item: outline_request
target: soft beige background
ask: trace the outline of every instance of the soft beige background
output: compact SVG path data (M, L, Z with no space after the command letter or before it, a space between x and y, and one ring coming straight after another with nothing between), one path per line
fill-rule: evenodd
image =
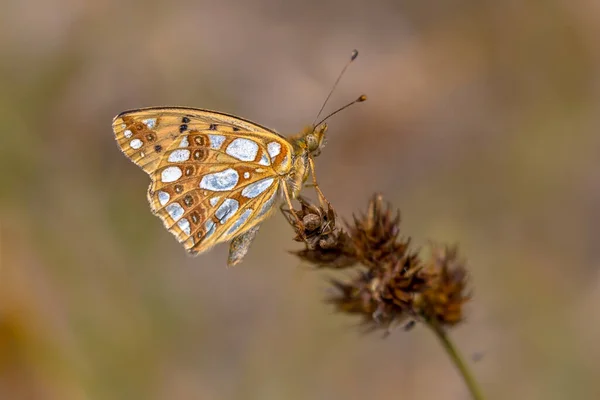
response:
M400 331L387 338L356 335L352 319L334 314L322 302L328 273L311 272L290 255L293 234L279 214L265 224L246 261L239 268L225 269L226 245L191 259L149 211L144 195L150 179L119 152L110 129L112 117L124 109L155 105L185 105L221 110L254 120L291 134L310 123L353 47L362 51L331 100L329 110L366 92L370 99L331 119L328 145L316 163L323 190L344 217L364 208L371 193L380 190L403 212L403 231L420 247L432 240L460 244L471 265L475 297L468 308L468 322L451 333L467 356L479 359L472 366L490 399L600 399L600 288L598 236L600 193L598 166L600 147L600 3L596 1L397 1L389 0L229 1L3 0L0 21L0 399L467 399L465 387L430 333L419 327L408 333Z

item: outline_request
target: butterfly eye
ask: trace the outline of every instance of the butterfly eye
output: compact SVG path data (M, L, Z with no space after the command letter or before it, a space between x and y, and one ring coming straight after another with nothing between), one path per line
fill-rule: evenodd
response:
M319 147L319 143L317 139L314 134L310 134L306 136L306 142L308 150L312 153L313 152L317 151Z

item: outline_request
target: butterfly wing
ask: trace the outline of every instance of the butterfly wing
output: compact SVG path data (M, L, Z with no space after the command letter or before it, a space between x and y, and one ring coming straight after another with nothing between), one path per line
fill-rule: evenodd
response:
M232 239L254 227L267 217L277 199L282 178L291 170L293 149L287 140L273 131L252 122L230 115L206 110L187 108L149 108L124 112L114 118L113 127L117 142L124 154L150 175L152 182L148 191L148 198L152 211L161 218L166 228L193 254L201 253L217 243Z
M245 131L254 133L265 141L269 141L274 136L278 136L282 146L287 145L291 152L291 147L285 138L268 128L247 120L227 114L209 110L180 107L152 107L125 111L115 117L112 125L116 140L123 153L146 172L152 176L163 153L174 141L186 131L197 130L210 130L217 127L222 132L240 132Z

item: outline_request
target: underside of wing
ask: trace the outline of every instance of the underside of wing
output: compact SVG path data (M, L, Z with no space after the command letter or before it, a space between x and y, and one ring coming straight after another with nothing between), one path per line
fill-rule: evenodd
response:
M291 159L292 147L286 139L274 131L253 122L231 115L213 111L200 109L179 107L152 107L123 112L114 118L112 125L116 141L124 154L152 177L166 149L172 147L174 142L178 141L189 132L202 132L226 135L231 134L239 136L251 136L265 146L273 141L275 147L279 146L281 156L273 164L281 165L284 169Z
M205 251L217 243L229 240L253 227L266 218L279 195L279 186L283 178L276 174L272 167L265 165L271 161L260 163L265 158L257 156L258 161L234 161L231 156L216 149L203 147L204 150L199 150L198 134L190 134L183 138L183 146L168 149L166 162L161 162L147 195L153 212L160 217L167 229L172 232L188 251L195 254ZM228 138L221 144L234 143L238 138ZM203 158L201 163L190 161L195 158ZM243 138L249 148L251 140Z
M217 243L230 240L254 227L267 217L279 195L279 188L286 174L291 170L293 151L291 144L283 137L256 124L228 115L193 109L147 109L124 113L117 117L113 126L122 150L151 176L152 183L148 191L148 198L153 213L160 217L167 229L193 254L201 253ZM136 139L143 140L139 135L126 137L125 131L136 125L143 136L150 129L154 142L145 142L137 149L133 149L132 141Z
M279 187L280 181L272 178L265 178L250 184L245 185L229 192L213 193L206 191L194 191L173 198L164 206L160 205L155 212L161 219L165 226L190 253L195 254L202 253L218 243L228 241L256 226L268 216L279 198ZM154 194L149 192L150 201L154 204L154 199L165 200L167 191L160 190Z

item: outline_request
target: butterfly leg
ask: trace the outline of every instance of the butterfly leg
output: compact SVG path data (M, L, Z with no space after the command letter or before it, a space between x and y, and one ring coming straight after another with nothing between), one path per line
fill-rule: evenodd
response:
M284 211L281 207L282 212L285 211L288 213L286 216L291 214L291 220L289 217L290 223L294 223L298 227L303 227L302 222L300 218L294 209L287 182L283 182L282 187L283 192L286 203L289 209Z
M313 184L312 185L315 189L319 198L320 203L321 201L321 205L325 204L328 208L331 208L331 205L322 192L317 182L316 176L315 169L314 161L312 157L308 158L310 173L312 177Z
M288 208L287 202L285 203L280 204L279 208L282 213L290 223L294 223L294 215L292 211Z

